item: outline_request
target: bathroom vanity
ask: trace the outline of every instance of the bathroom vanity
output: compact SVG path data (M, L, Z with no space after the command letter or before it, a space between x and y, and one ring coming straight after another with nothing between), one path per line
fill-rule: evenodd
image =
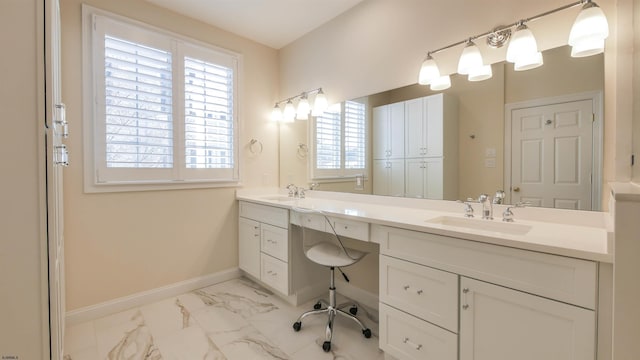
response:
M611 335L611 302L612 237L607 213L590 213L549 209L517 209L514 223L502 222L499 216L492 220L465 218L462 205L454 202L312 192L306 199L290 198L282 194L239 191L237 197L240 201L240 268L261 282L289 298L297 296L299 291L312 294L298 278L309 271L295 266L302 252L294 249L301 242L294 232L302 220L306 227L328 232L324 219L289 216L292 207L304 207L325 211L336 230L343 236L379 244L379 346L389 358L453 360L547 359L570 360L605 359ZM319 278L321 288L326 287L326 279ZM503 207L498 206L494 213L499 214Z

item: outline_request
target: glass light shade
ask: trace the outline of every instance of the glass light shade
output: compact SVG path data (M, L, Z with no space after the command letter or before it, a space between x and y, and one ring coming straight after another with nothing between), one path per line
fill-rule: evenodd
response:
M468 74L473 69L479 68L483 66L483 61L482 56L477 46L471 41L469 41L463 50L463 51L459 60L457 71L460 74Z
M283 122L293 122L295 118L296 112L295 108L290 99L285 106L283 113Z
M571 29L568 42L570 46L575 46L589 38L589 41L603 41L609 36L609 29L606 17L600 8L594 2L587 2L578 15ZM583 48L588 47L584 44L580 44Z
M522 71L531 69L536 68L543 65L543 58L541 52L537 52L528 56L523 56L519 57L514 65L514 71Z
M423 61L419 74L418 84L423 85L429 85L434 80L440 77L440 72L436 63L434 59L430 55Z
M439 91L447 89L451 87L451 83L450 76L448 75L447 75L439 77L431 82L430 89L433 91Z
M308 116L310 111L310 107L308 99L304 96L299 100L297 108L296 117L297 120L308 120Z
M321 88L318 93L316 95L314 100L314 104L312 112L313 117L314 116L321 116L327 108L328 106L328 102L326 97Z
M529 57L534 56L534 54L538 52L537 43L533 34L524 24L520 24L517 28L510 41L507 51L506 59L508 62L517 63L520 57Z
M491 65L484 65L484 66L477 68L471 69L468 75L468 80L473 82L480 81L488 79L492 77L492 69Z
M579 41L572 46L571 57L584 57L599 54L604 52L605 39L590 39L586 38Z
M271 120L275 122L279 122L283 120L283 115L281 110L279 106L276 104L273 109L271 115Z

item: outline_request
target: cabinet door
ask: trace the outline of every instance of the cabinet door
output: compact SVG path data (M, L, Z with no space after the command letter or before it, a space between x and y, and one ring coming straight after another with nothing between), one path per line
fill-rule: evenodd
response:
M389 146L389 105L384 105L373 108L372 131L373 143L372 147L373 159L384 159L388 157L390 149Z
M404 102L389 104L389 147L390 149L389 158L398 159L405 157L405 107Z
M425 181L424 160L419 158L417 159L406 159L405 164L405 197L421 198L425 197L424 185Z
M423 168L425 172L424 176L425 182L424 187L425 197L429 199L443 199L443 158L426 158L423 164Z
M260 237L261 231L259 222L241 217L239 219L239 268L258 279L260 279Z
M405 153L407 158L418 157L426 156L425 135L426 130L424 102L423 98L410 100L405 102L405 124L406 128L405 137Z
M593 311L483 282L462 277L461 283L460 338L460 360L467 360L593 360L595 356L595 312Z
M425 125L424 156L435 157L439 157L443 156L444 128L443 130L444 110L444 95L442 94L425 97Z
M386 160L373 160L373 195L382 195L403 197L405 192L405 183L404 179L405 175L404 164L404 159L390 159Z

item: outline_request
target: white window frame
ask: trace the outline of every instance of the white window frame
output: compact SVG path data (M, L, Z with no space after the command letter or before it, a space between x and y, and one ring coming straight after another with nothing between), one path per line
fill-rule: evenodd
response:
M345 149L345 102L340 103L341 113L341 143L340 148L341 152L340 169L318 169L317 162L317 151L316 134L317 128L316 117L311 117L309 129L309 134L311 146L311 159L309 169L309 176L312 180L322 182L342 181L354 178L360 175L369 178L369 152L370 141L369 137L370 121L370 110L366 99L356 99L352 101L363 103L365 107L365 117L364 121L365 131L364 136L365 140L364 159L364 168L360 169L345 169L346 158Z
M239 186L241 182L241 150L239 145L240 115L238 109L242 69L242 55L207 44L83 4L83 92L84 188L85 192L105 192L132 191ZM173 55L172 67L173 147L173 167L168 169L116 168L107 168L105 154L106 139L104 123L105 119L104 109L96 105L103 102L104 96L104 35L101 40L98 35L101 31L100 26L107 26L111 35L131 41L142 39L139 43L170 51ZM187 169L184 134L185 127L184 61L185 56L229 67L234 69L233 90L233 168Z

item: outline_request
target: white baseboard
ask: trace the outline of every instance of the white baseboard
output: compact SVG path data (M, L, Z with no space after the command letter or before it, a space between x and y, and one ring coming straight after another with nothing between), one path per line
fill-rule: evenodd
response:
M119 312L181 294L226 281L241 277L242 273L237 267L227 270L183 281L158 288L138 293L101 303L67 312L65 317L66 325L72 325L93 320Z
M340 281L336 286L338 293L347 297L355 301L360 304L365 306L373 310L378 311L379 307L379 296L370 292L354 286L346 282Z

